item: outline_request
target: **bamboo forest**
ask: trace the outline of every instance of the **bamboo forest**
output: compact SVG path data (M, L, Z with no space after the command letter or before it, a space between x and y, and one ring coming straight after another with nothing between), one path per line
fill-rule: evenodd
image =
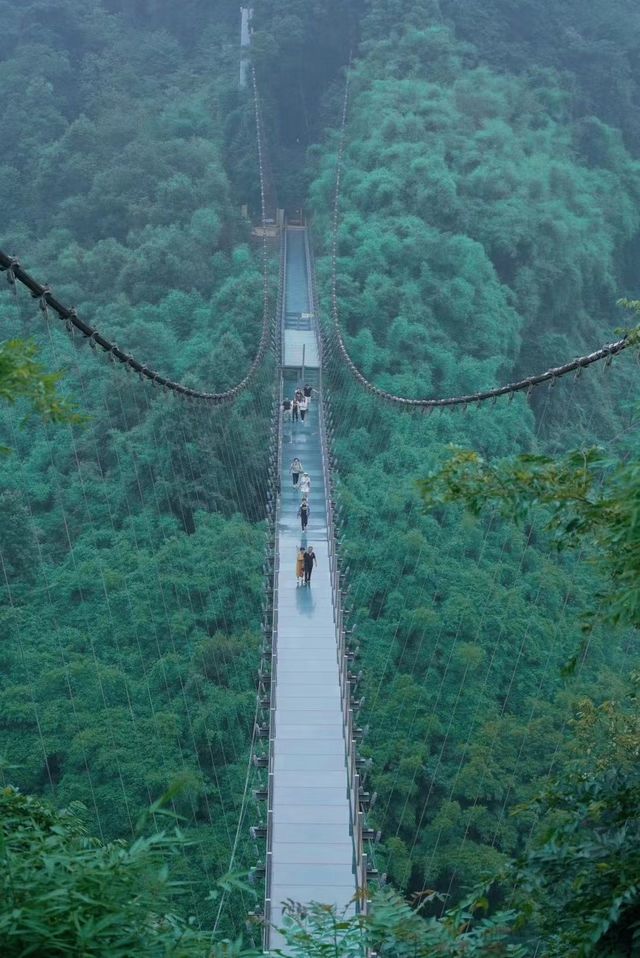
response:
M640 955L640 272L640 6L631 0L247 0L0 0L0 954L5 958L255 958L262 954L310 958L617 958Z

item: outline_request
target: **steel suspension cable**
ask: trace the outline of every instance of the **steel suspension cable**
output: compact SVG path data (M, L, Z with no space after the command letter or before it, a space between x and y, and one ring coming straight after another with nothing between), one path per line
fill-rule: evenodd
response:
M498 396L508 394L512 397L516 392L524 391L528 394L533 387L549 381L552 386L557 379L571 372L580 373L582 368L603 359L610 361L612 356L631 345L630 338L626 336L614 343L609 344L595 353L581 357L537 376L532 376L518 382L483 392L465 396L430 400L407 400L379 389L367 380L354 365L346 349L339 325L337 283L337 246L340 187L344 152L345 132L349 86L348 74L343 105L342 127L337 165L334 210L332 254L332 305L333 333L338 346L338 353L356 381L374 395L393 404L430 411L434 408L450 406L466 406L471 402L478 403L489 399L496 400Z
M363 404L356 402L357 397L352 396L352 391L359 389L350 377L346 383L346 396L345 385L342 381L346 374L343 366L330 361L328 371L328 388L340 395L337 423L343 423L348 418L351 435L361 418L363 429L370 435L376 425L380 431L379 415L376 411L375 403L364 400ZM408 627L401 620L402 610L394 607L395 628L389 636L385 662L377 671L377 689L373 688L373 700L369 702L368 689L364 688L368 712L374 710L384 688L388 688L388 674L391 670L391 657L401 661L410 637ZM349 590L349 604L355 608L359 606L360 589L366 589L370 576L370 572L375 569L376 557L364 557L364 566L363 558L358 556L355 588ZM376 536L372 527L375 517L372 510L368 509L368 516L362 514L362 510L358 509L355 520L358 527L358 536L366 541L371 541ZM419 507L420 502L417 495L410 496L408 488L404 494L407 504L411 504L411 512L403 510L402 517L408 528L407 532L415 522L415 518L420 514ZM421 597L404 590L404 609L408 609L410 603L414 608L413 618L421 604ZM395 575L386 575L387 582L380 604L385 606L388 595L396 588ZM411 574L408 551L405 551L397 574L401 580L407 573ZM401 651L393 644L398 637L398 632L402 627L406 633ZM399 725L402 711L410 704L404 700L395 716L395 726ZM400 773L400 763L398 763L393 782L389 789L389 802ZM351 523L355 519L349 509L349 498L344 496L342 502ZM354 413L354 409L364 405L368 412L368 417L358 417L358 413ZM431 658L427 666L427 670L433 665L434 657L438 645L437 640L432 649ZM347 470L344 489L353 494ZM387 809L377 819L384 828L388 807L387 802ZM413 562L414 572L418 567L423 546L421 546L419 555ZM422 595L428 587L428 579L421 582ZM427 632L423 627L419 647L421 647ZM413 729L419 705L415 709L411 724ZM388 571L390 556L386 555L385 567ZM337 492L340 499L340 486L337 486ZM451 549L451 541L448 539L448 548ZM422 429L422 423L414 424ZM346 562L350 557L348 548ZM371 641L365 636L365 643ZM348 410L347 416L344 415L344 410ZM417 649L416 660L419 654Z
M76 365L78 369L78 373L83 387L83 391L85 395L85 399L88 400L84 383L84 378L81 370L77 362L77 354L72 350L72 354L76 359ZM75 445L75 441L72 435L71 442L74 451L74 456L78 469L80 465L77 450ZM134 398L140 395L141 391L138 385L134 383L131 391ZM109 503L109 498L107 493L105 500L111 519L112 527L114 527L113 522L113 515L111 507ZM103 578L104 595L109 606L108 594L105 583ZM58 351L53 338L50 343L54 351L54 356ZM135 717L131 710L131 703L129 700L129 710L135 726ZM80 472L80 484L84 489L84 482ZM121 395L120 385L119 380L117 386L119 395ZM189 712L188 699L185 697L185 704ZM98 470L102 475L102 470L98 459ZM69 539L70 548L73 549L72 540ZM86 494L84 495L86 505L88 505ZM202 859L204 864L206 870L206 860ZM141 496L141 503L144 504L144 500ZM138 488L140 486L139 480L137 481ZM209 821L213 824L211 816ZM147 405L147 412L150 410ZM143 417L139 417L141 422ZM143 672L145 671L143 662ZM128 595L128 587L126 590ZM190 720L188 724L192 724ZM209 885L212 883L209 880ZM179 421L182 421L180 417Z
M233 402L248 387L266 357L271 339L271 319L269 305L268 258L263 157L262 144L263 138L262 119L254 68L252 72L261 201L263 290L262 295L262 323L261 336L257 352L246 375L235 386L220 392L200 390L169 379L124 350L79 316L76 309L64 305L53 294L49 286L39 282L24 269L17 258L0 250L0 272L6 272L9 285L15 290L18 282L25 286L38 301L41 311L46 314L48 309L52 309L71 331L78 331L94 348L98 347L109 355L110 359L137 373L141 379L191 400L217 405Z
M40 309L46 318L49 308L62 319L71 333L77 331L94 347L99 347L112 361L121 363L127 370L136 372L142 381L149 381L155 386L164 387L165 391L199 402L200 406L221 406L237 398L249 385L267 355L272 335L269 311L269 284L267 276L268 251L267 245L264 178L261 119L254 72L254 96L260 175L262 234L262 265L263 285L262 308L262 334L258 352L247 375L236 386L218 393L200 391L170 380L126 353L91 326L79 318L75 310L67 308L54 297L48 287L41 285L26 272L14 258L0 252L0 270L6 271L10 285L15 289L17 281L25 286L38 301ZM248 510L249 484L236 468L229 471L238 487L239 498ZM72 443L85 505L88 509L87 495L74 438ZM249 764L247 770L239 825L243 821L250 773L253 767ZM109 494L105 488L105 502L114 532L115 524ZM101 567L98 563L104 596L109 608L109 594ZM126 690L130 715L135 727L136 721L128 690ZM231 859L235 858L239 837L239 829L235 836ZM101 681L94 647L93 651L99 685ZM67 536L70 549L73 555L73 542L69 532ZM144 504L139 479L136 471L136 482L141 493L141 504ZM141 655L141 668L146 677L146 669ZM190 457L188 457L192 479L194 474ZM179 419L182 429L184 442L184 423ZM151 712L155 714L151 698ZM138 637L138 649L141 654L140 642ZM98 469L102 472L98 456ZM235 743L232 739L232 745L235 753ZM254 738L256 724L254 720ZM222 795L218 784L221 801Z
M432 710L432 719L434 718L440 696L445 684L452 655L460 635L461 620L459 620L447 665L442 676L437 698ZM459 688L456 700L456 707L449 713L449 725L440 750L436 772L442 760L457 707L468 670L466 670ZM417 840L417 836L425 816L433 788L433 781L423 805L412 847L412 852ZM494 515L492 515L485 527L482 544L482 551L487 545L489 536L493 529ZM543 412L537 423L534 440L538 438L549 404L549 394L547 394ZM518 568L518 572L522 571L525 555L531 544L532 530L530 529L525 541L523 551ZM503 613L503 622L508 612L508 604ZM497 585L494 577L494 593ZM504 550L503 546L501 556Z
M444 762L444 757L449 737L461 698L468 671L468 665L460 682L454 705L449 714L448 726L440 748L435 771L430 774L432 781L422 808L415 832L409 856L414 852L434 788L436 772ZM478 704L467 737L467 743L462 745L462 754L458 762L458 768L450 783L449 798L450 802L455 791L456 784L463 767L464 759L473 731L473 724L480 710L480 704ZM504 622L508 612L508 607L514 598L512 594L503 613L501 629L494 644L490 661L485 675L484 688L486 689L497 649L504 632ZM429 862L425 870L425 883L431 885L430 873L443 830L442 824L431 850ZM514 681L520 659L529 631L528 625L519 646L519 654L512 669L510 684ZM530 528L526 537L518 571L521 572L526 554L531 546L532 528ZM536 428L536 440L539 435L549 403L550 394L548 392L543 411ZM441 680L439 695L445 683L451 656ZM541 593L541 586L538 586L534 607L536 607ZM502 705L500 716L504 716L506 709L506 700ZM488 531L493 519L490 519L484 539L486 544ZM455 873L455 868L450 879L449 888L451 887ZM497 731L492 742L494 747L497 739ZM454 645L458 641L459 629L454 640ZM497 586L494 576L494 593ZM431 717L435 716L435 704ZM464 846L464 838L460 846Z

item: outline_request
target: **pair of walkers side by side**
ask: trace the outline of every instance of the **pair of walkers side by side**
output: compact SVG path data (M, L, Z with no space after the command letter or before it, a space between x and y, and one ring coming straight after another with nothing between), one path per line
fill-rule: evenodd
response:
M296 574L297 586L304 585L310 585L311 577L314 565L317 565L317 558L312 546L308 546L306 549L301 545L298 551L296 559Z

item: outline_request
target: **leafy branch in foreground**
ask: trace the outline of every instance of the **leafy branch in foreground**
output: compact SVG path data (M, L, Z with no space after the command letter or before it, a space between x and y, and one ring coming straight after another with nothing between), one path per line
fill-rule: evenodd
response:
M613 624L639 626L640 622L640 462L608 459L600 448L571 451L558 459L537 455L525 455L489 463L473 451L457 450L443 466L420 483L422 497L429 508L448 503L461 503L474 515L479 515L486 506L495 506L507 517L519 521L529 517L537 507L543 507L547 527L558 549L590 546L592 559L609 582L605 593L599 596L604 620Z
M34 343L18 339L14 339L0 344L0 400L13 404L19 400L25 400L31 407L32 412L46 419L56 422L80 422L82 417L77 414L72 404L62 397L57 389L62 376L61 372L47 372L37 358L39 354L38 348Z
M638 707L639 674L632 675L629 691L621 702L606 701L598 706L589 700L581 701L573 724L577 757L568 771L529 806L549 824L539 839L531 844L523 858L509 868L503 879L517 889L517 903L524 919L537 927L546 946L543 954L552 958L601 956L615 958L640 954L640 770L637 763L640 750L640 721Z
M46 803L7 787L0 790L0 939L3 957L18 958L30 954L92 958L127 958L131 955L150 958L257 958L262 953L237 941L213 941L211 935L172 913L168 905L184 888L170 878L168 863L185 841L178 831L137 838L131 845L122 841L105 843L88 836L82 821L83 807L77 803L59 813ZM293 910L284 932L288 943L286 953L301 958L362 958L374 951L383 956L422 958L436 954L452 958L491 955L518 958L526 953L509 942L514 913L485 918L486 900L474 899L438 918L425 919L392 890L378 892L369 916L338 914L330 907L316 904ZM237 876L226 876L210 894L216 898L222 889L232 892L240 887ZM155 816L163 811L158 803L151 810ZM427 895L420 904L439 896Z
M0 790L0 936L4 958L17 958L29 954L107 958L160 955L188 958L206 953L203 936L189 923L178 918L167 909L169 898L181 890L169 877L165 859L181 844L180 834L141 837L129 845L119 841L104 844L87 835L81 816L84 808L77 803L59 813L43 802L6 787Z
M489 955L506 958L524 958L526 952L523 946L513 943L513 928L516 918L515 912L503 912L491 917L482 917L489 904L483 896L474 896L438 918L425 918L420 913L421 906L443 898L433 891L424 895L417 908L411 907L394 889L386 888L375 893L369 914L352 916L338 913L332 907L315 904L301 909L293 909L285 929L288 945L286 953L294 958L365 958L372 953L385 958L430 958L437 955L446 958L478 958Z
M420 908L444 899L434 891L423 894L414 908L390 887L376 892L368 915L355 915L322 905L291 906L285 929L286 951L273 951L272 955L296 958L364 958L373 952L383 958L526 958L528 945L517 941L514 930L524 923L538 932L546 956L618 956L635 954L640 940L640 841L640 773L637 767L639 730L635 697L637 676L628 701L620 704L582 702L574 726L579 747L574 769L532 804L551 825L519 861L509 865L501 883L515 890L515 909L488 916L488 896L481 892L439 917L422 917ZM6 958L21 958L28 954L90 958L162 958L258 958L262 952L237 940L221 941L172 913L168 905L184 888L170 878L168 863L184 842L179 832L104 844L86 833L79 804L57 813L47 804L8 787L0 790L0 942ZM227 876L210 895L239 889L238 877ZM163 811L158 804L152 810L154 815Z

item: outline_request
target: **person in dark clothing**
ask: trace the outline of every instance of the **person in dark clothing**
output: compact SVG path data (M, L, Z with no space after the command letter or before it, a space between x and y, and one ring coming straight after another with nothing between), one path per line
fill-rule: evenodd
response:
M301 520L301 525L302 531L305 531L308 521L310 515L310 511L307 499L305 497L302 502L298 511L298 515ZM305 569L306 571L306 564Z
M306 551L304 557L304 585L310 585L310 581L314 565L317 565L317 559L312 546L309 546Z
M292 417L293 421L298 421L299 417L299 405L298 400L294 398L292 405Z
M309 403L312 395L313 387L308 383L303 386L303 394Z

